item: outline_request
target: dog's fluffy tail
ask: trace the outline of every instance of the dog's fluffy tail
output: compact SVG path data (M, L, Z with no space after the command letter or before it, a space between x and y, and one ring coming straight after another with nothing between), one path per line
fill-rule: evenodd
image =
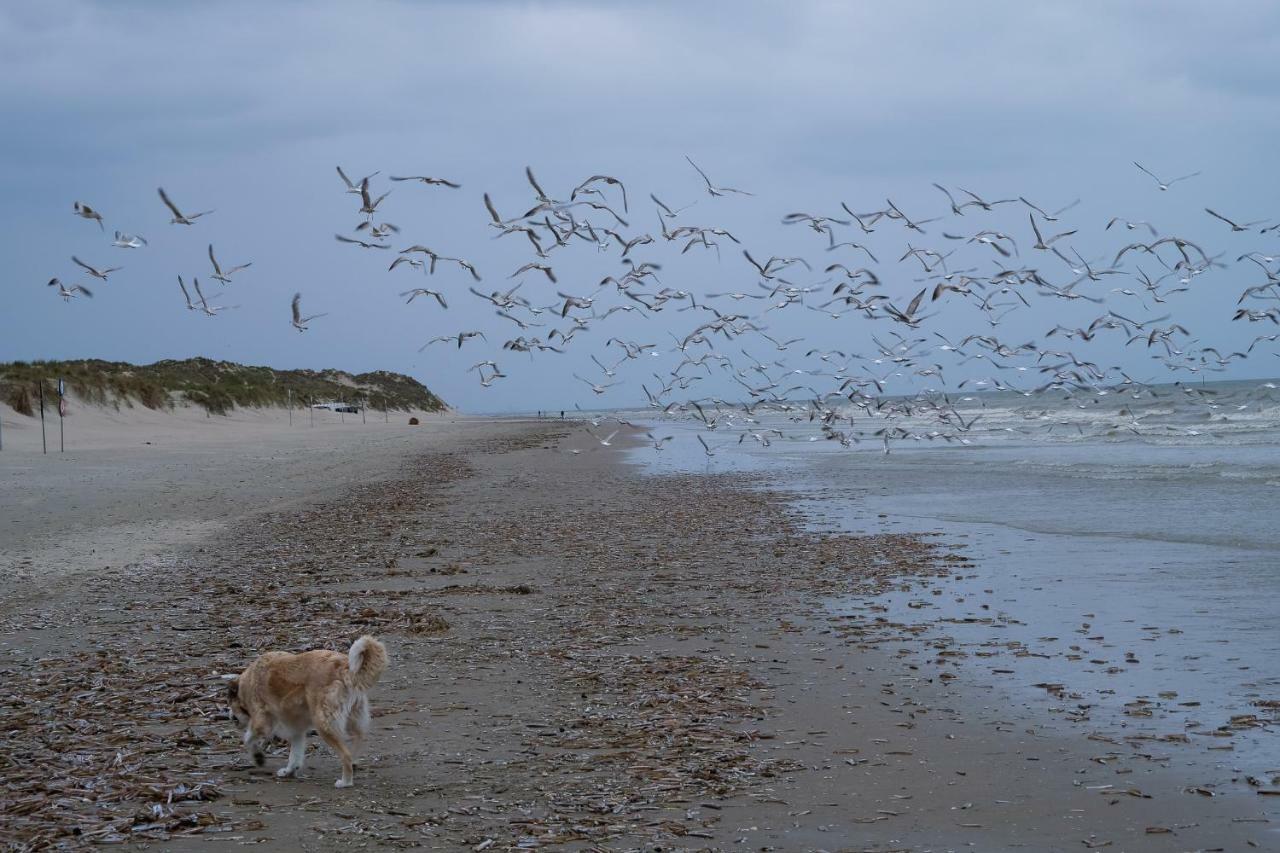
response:
M388 658L385 646L372 636L365 635L357 639L350 648L348 659L352 685L358 690L367 691L376 683L387 665Z

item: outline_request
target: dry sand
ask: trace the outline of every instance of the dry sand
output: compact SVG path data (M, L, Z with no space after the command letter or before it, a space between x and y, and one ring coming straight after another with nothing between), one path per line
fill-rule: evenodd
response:
M287 430L276 424L216 424L206 433L156 430L162 444L105 446L42 460L27 450L0 458L6 496L0 515L8 561L0 623L0 842L164 841L164 849L411 847L434 849L1081 850L1277 849L1275 799L1248 791L1213 797L1197 791L1173 744L1106 742L1043 727L1023 709L992 707L980 687L953 676L944 654L874 612L836 616L825 606L831 597L917 583L965 570L963 553L936 538L901 535L854 537L806 531L783 495L733 475L642 477L572 425L444 418L415 429L387 424ZM276 780L279 748L262 771L251 767L222 711L216 673L237 669L264 649L341 648L363 630L387 640L393 664L374 694L374 733L352 790L336 791L334 756L314 747L302 779ZM75 529L74 545L57 552L46 522Z

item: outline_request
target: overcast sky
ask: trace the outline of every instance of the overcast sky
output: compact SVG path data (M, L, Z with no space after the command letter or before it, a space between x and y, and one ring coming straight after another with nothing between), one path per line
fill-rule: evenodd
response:
M996 198L1023 195L1050 210L1083 199L1058 225L1080 229L1070 243L1092 261L1139 235L1102 231L1111 216L1148 220L1231 260L1249 250L1280 252L1279 232L1237 234L1202 212L1207 205L1236 220L1280 219L1280 182L1274 156L1280 113L1280 7L1273 3L784 3L305 2L187 4L48 0L0 7L0 138L4 275L0 301L0 359L98 357L142 362L199 355L274 366L406 371L464 410L483 411L639 403L641 380L675 360L671 353L620 370L621 384L599 399L572 374L600 377L588 358L612 336L664 346L702 320L675 306L647 320L616 315L577 338L564 356L502 352L506 338L547 334L557 324L522 332L465 290L473 281L454 267L427 278L409 268L386 272L395 251L360 250L334 241L363 219L333 170L339 163L354 178L379 170L383 218L404 228L394 248L420 243L476 263L488 293L531 256L519 234L495 241L481 199L488 191L506 217L535 203L522 169L530 164L550 194L563 197L586 176L606 172L626 182L631 206L626 234L659 233L650 191L673 206L698 202L676 222L731 229L757 257L803 253L821 265L831 261L822 236L779 220L793 210L843 216L839 203L874 211L889 197L912 217L942 216L950 211L933 181ZM1235 348L1276 327L1230 321L1238 291L1259 278L1238 265L1212 274L1163 307L1108 296L1108 307L1148 318L1171 310L1206 345ZM871 236L889 297L905 301L918 289L919 265L896 261L907 243L951 250L941 231L1008 228L1031 261L1027 208L1013 204L994 215L933 223L922 236L893 225ZM722 241L722 253L642 246L632 256L663 263L662 284L703 293L757 287L738 246ZM827 319L796 307L768 315L769 333L865 353L890 324ZM225 264L253 262L214 303L241 306L213 319L184 309L175 275L208 277L207 243ZM551 259L566 293L587 294L604 275L622 273L617 254L582 245ZM997 331L1012 342L1040 336L1057 322L1087 323L1100 307L1050 298ZM1098 357L1156 379L1164 375L1144 348L1099 344ZM946 302L931 329L957 335L984 330L982 317L963 303ZM753 197L710 198L684 157L687 153L719 183L751 190ZM156 187L163 186L185 211L216 210L192 227L170 225ZM1228 377L1275 375L1274 345L1231 367ZM64 304L44 283L51 277L90 285L96 298ZM329 312L302 335L289 327L288 302L297 290L306 312ZM384 181L388 174L432 174L462 183L460 190ZM445 290L449 311L423 299L406 306L396 294L415 285ZM1164 176L1204 172L1164 193L1131 165L1135 159ZM483 389L468 366L495 357L509 377ZM80 274L69 256L123 268L104 284ZM538 304L554 302L556 287L534 272L520 291ZM483 329L485 342L418 348L432 336ZM151 245L133 252L109 245L114 229L144 235ZM106 233L70 212L77 199L104 213ZM1065 264L1035 259L1067 284Z

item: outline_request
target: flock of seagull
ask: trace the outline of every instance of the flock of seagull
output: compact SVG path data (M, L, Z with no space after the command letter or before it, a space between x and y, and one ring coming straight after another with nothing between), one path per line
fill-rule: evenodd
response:
M492 290L473 262L420 244L392 247L402 229L382 216L390 190L375 192L378 171L354 181L338 166L343 192L357 197L360 223L336 241L357 251L395 254L386 270L448 280L456 269L464 282L400 291L407 304L426 296L443 312L454 297L483 300L508 330L501 352L553 357L598 336L607 339L589 355L599 376L571 375L598 396L624 383L649 357L671 352L679 364L636 383L648 407L768 445L780 432L761 426L765 413L817 425L821 437L848 445L873 437L885 446L898 439L963 441L977 418L962 414L955 394L994 389L1029 396L1058 391L1084 408L1107 396L1138 399L1157 393L1150 384L1088 356L1085 346L1103 337L1146 350L1159 365L1160 380L1219 372L1267 343L1273 356L1278 333L1242 334L1237 345L1221 349L1202 343L1171 311L1148 317L1229 265L1246 265L1255 279L1238 295L1231 319L1248 328L1280 326L1280 256L1254 250L1229 258L1181 235L1162 234L1151 221L1113 217L1098 231L1142 235L1102 257L1087 260L1072 243L1086 225L1067 226L1062 219L1079 201L1051 211L1023 197L987 198L967 189L933 184L946 208L940 216L911 216L891 200L860 211L841 201L838 213L787 212L779 222L811 230L824 260L756 254L726 227L687 223L697 202L674 207L649 194L656 231L632 228L632 201L621 179L598 173L553 196L526 167L532 199L505 215L487 192L482 199L495 239L515 237L532 255ZM680 252L712 252L741 284L737 289L709 293L672 287L664 264L641 258L647 247L665 244ZM770 322L782 312L814 311L811 323L859 318L878 322L870 334L849 326L865 353L805 345L807 338L771 334ZM997 336L1007 316L1055 301L1097 306L1095 318L1080 326L1056 324L1037 341L1015 342ZM616 271L584 286L566 287L556 269L561 257L584 250L617 257ZM598 331L615 314L673 321L660 327L670 343L630 340ZM928 320L962 303L976 309L984 326L956 340L928 327ZM198 278L177 280L186 308L212 317L237 307L205 295ZM897 379L944 386L950 365L981 363L990 375L961 381L953 392L929 388L904 394ZM712 204L740 203L754 193L715 183L704 169L686 157ZM420 349L491 344L484 329L464 329L432 337ZM1264 220L1239 222L1206 206L1204 213L1228 235L1278 232ZM208 244L209 279L225 287L252 263L222 264ZM214 210L185 214L162 188L157 191L175 226L194 226ZM391 175L390 181L459 191L459 182L429 175ZM508 377L492 357L470 366L485 389ZM301 292L290 303L291 326L302 333L326 313L303 314ZM1175 393L1214 409L1213 393L1191 382L1177 382ZM990 216L1020 210L1027 217L1015 232L992 227ZM741 387L736 400L697 391L714 378ZM120 269L71 257L86 275L104 282ZM150 244L141 236L115 230L111 247L139 251ZM1195 172L1167 180L1133 162L1163 193L1201 174ZM65 301L94 295L87 286L48 281ZM106 230L103 213L77 200L72 212ZM1138 419L1121 406L1119 427L1140 433ZM889 239L906 240L884 263L877 254ZM671 438L649 437L657 451ZM707 456L716 450L699 436Z

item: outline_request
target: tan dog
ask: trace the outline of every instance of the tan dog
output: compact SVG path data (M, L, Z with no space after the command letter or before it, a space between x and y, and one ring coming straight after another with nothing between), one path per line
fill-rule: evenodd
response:
M369 635L356 639L347 655L327 650L314 650L303 653L267 652L256 659L238 676L229 679L228 698L233 715L244 730L244 740L258 766L264 765L264 746L273 736L287 739L291 746L287 765L276 772L281 778L293 775L303 768L308 731L314 729L342 760L342 774L335 787L344 788L353 785L353 751L359 747L367 733L370 717L367 693L386 668L388 659L384 645Z

